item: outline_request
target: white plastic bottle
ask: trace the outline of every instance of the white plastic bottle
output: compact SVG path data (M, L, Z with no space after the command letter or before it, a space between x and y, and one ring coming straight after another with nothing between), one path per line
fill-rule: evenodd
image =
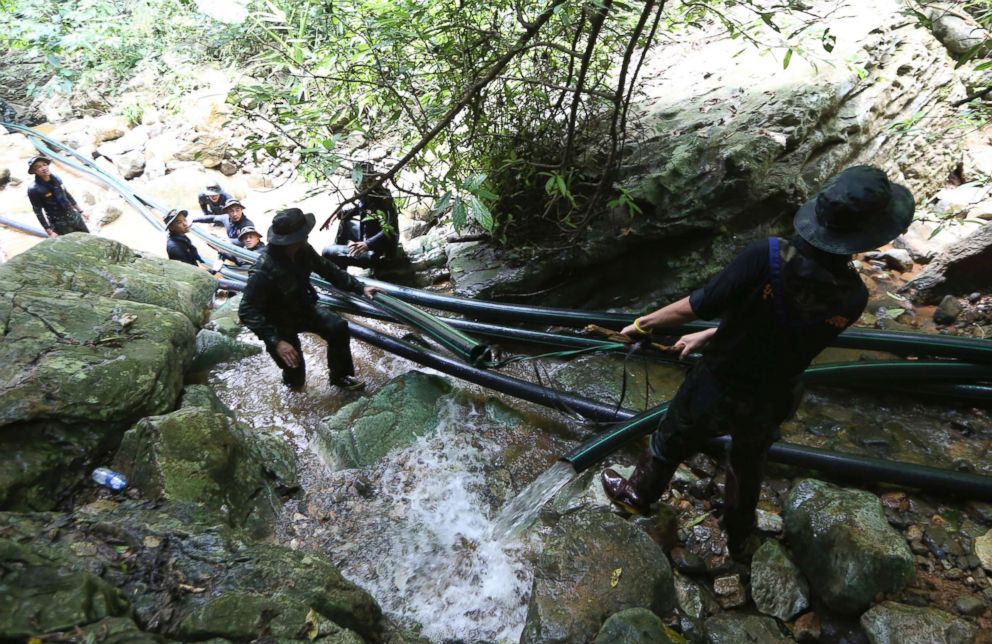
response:
M127 485L127 480L126 476L105 467L99 467L92 472L91 477L98 484L116 491L123 490Z

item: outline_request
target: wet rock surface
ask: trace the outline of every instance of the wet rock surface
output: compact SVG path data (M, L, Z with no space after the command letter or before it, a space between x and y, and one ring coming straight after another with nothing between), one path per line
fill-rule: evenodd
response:
M742 641L759 642L766 644L786 644L794 640L782 634L777 624L772 618L752 615L724 613L707 619L705 625L707 640L710 644L737 644Z
M232 527L243 528L255 538L264 538L273 532L275 519L283 500L280 493L298 490L295 467L295 452L292 446L270 434L246 428L227 415L199 407L189 407L165 415L143 419L125 434L113 466L126 475L131 485L146 499L177 501L201 505L206 511Z
M322 441L328 460L334 467L343 468L358 467L375 464L394 448L408 445L419 436L423 436L437 428L437 408L444 403L444 397L452 391L452 385L444 378L413 371L394 380L369 397L364 397L342 409L333 416L323 420L318 430L318 438Z
M537 563L527 619L520 642L577 641L594 637L605 617L627 608L648 608L659 614L668 612L676 603L671 570L664 552L644 533L613 514L584 512L563 517L555 527L553 535L546 543Z
M236 340L220 332L201 328L196 337L194 358L189 368L192 371L202 371L222 363L236 360L261 353L263 348L256 344L250 344Z
M751 565L751 587L755 604L761 612L775 617L783 621L788 621L809 607L809 586L796 565L792 562L783 546L773 540L768 540L755 552Z
M841 613L857 613L868 607L876 595L882 592L897 592L911 582L915 573L912 554L901 536L888 525L877 497L867 492L840 488L812 479L798 481L791 491L785 505L785 533L800 567L812 586L827 605Z
M974 626L946 612L932 608L922 608L886 601L873 607L862 615L861 622L872 644L969 644L974 641L976 630Z
M24 638L81 627L96 628L99 623L123 634L135 631L125 618L130 617L141 631L141 641L153 641L157 635L176 642L215 638L240 642L266 636L290 640L347 641L338 639L351 631L354 642L380 637L383 627L379 608L368 594L342 578L336 567L321 557L248 541L239 533L198 522L196 513L179 504L157 508L151 503L98 501L69 514L0 514L0 549L4 563L0 593L3 605L17 610L4 610L0 619L0 638Z
M125 429L141 417L169 411L179 396L184 371L191 361L194 322L203 320L212 295L212 279L193 276L175 262L144 258L115 242L93 236L74 234L46 241L0 267L0 314L5 331L0 348L0 360L5 366L0 377L0 439L5 445L0 463L0 508L50 509L81 480L82 470L114 447Z
M669 629L655 613L645 608L631 608L614 614L607 619L594 640L594 644L616 644L620 643L629 644L679 644L685 641L681 636Z
M935 302L945 295L962 295L987 286L987 282L981 276L992 270L992 224L987 224L977 231L955 244L933 259L917 277L907 284L904 290L911 294L915 301L924 302Z

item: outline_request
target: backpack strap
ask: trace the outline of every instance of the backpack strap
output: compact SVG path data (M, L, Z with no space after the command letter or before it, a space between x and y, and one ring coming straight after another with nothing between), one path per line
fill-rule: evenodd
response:
M786 311L784 283L782 277L782 264L780 248L780 241L778 237L772 236L768 238L769 254L769 260L771 284L772 298L776 319L782 326L792 326L793 322L788 315Z

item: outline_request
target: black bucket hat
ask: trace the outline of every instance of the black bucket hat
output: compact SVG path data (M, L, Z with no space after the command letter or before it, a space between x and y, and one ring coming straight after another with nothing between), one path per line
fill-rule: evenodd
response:
M32 175L36 174L33 168L34 164L40 161L43 161L49 164L52 164L52 159L46 156L42 155L38 155L31 157L28 161L28 174Z
M188 216L188 211L184 210L176 209L171 209L163 218L163 223L167 228L180 216Z
M307 239L308 235L315 225L315 216L311 213L304 214L299 208L289 208L277 212L267 235L269 245L276 246L287 246Z
M890 182L883 170L872 166L854 166L844 170L829 181L816 195L801 206L794 218L794 226L798 234L816 248L830 253L846 255L874 249L892 240L907 229L913 218L915 203L912 193L904 186Z

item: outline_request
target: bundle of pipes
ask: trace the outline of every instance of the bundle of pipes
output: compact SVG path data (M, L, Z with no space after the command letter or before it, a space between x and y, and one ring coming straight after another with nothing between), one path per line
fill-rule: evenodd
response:
M578 472L598 462L628 442L651 431L666 411L666 404L639 414L475 367L411 345L354 322L348 322L355 337L393 353L469 381L543 405L570 410L600 422L620 420L626 421L577 448L564 457ZM992 477L975 475L778 443L769 451L769 460L823 471L827 474L898 484L992 500ZM986 365L951 362L888 362L817 366L808 371L805 378L820 383L851 382L851 373L889 386L902 379L896 388L988 401L992 389L972 380L991 381L992 375ZM630 314L594 312L467 300L412 289L374 280L364 280L397 299L488 320L580 327L592 322L615 330L630 322ZM885 351L898 354L950 358L978 363L992 363L992 343L976 339L851 328L840 335L834 346ZM97 177L119 192L161 231L161 222L147 211L146 205L165 213L167 208L135 193L129 186L67 147L20 125L2 124L29 135L40 151ZM461 320L448 320L443 323L491 337L547 343L562 346L590 345L602 341ZM343 311L384 319L395 318L397 311L387 312L363 302L322 296L324 302ZM253 262L255 254L194 229L195 233L214 248ZM229 269L223 273L226 283L236 289L244 285L245 273ZM63 150L81 160L76 164L55 155L50 146ZM682 329L669 330L674 334L711 325L697 322ZM714 440L714 446L725 445L727 438ZM322 279L313 279L318 286L329 287Z

